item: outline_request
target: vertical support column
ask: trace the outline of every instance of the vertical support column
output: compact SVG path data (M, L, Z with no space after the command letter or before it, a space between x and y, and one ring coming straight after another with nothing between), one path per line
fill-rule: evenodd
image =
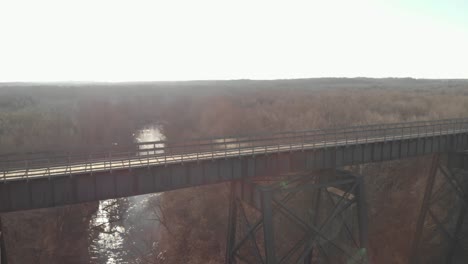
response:
M460 245L459 237L460 233L463 229L464 224L467 211L467 206L466 201L468 201L468 181L465 179L461 179L461 182L458 182L461 192L459 197L460 201L460 211L456 221L452 239L450 240L446 258L446 263L450 264L454 261L453 259L457 249ZM454 153L449 153L448 160L448 168L455 168L459 169L466 170L466 167L468 159L466 154Z
M262 190L262 213L263 223L264 241L266 257L266 263L271 264L277 264L275 252L273 222L272 205L273 193L269 190Z
M320 205L321 199L322 189L318 188L316 191L314 199L314 204L313 206L315 214L311 220L313 224L313 226L318 226L320 210ZM313 247L307 254L304 260L304 264L312 264L313 251ZM321 179L322 178L318 177L317 184L321 183ZM311 246L309 242L307 245L308 249Z
M236 239L237 216L237 209L236 194L238 183L238 181L231 181L231 189L229 205L228 224L228 230L226 248L225 264L235 264L234 256L232 256L235 245Z
M462 203L462 207L458 216L455 229L453 235L454 236L450 243L447 255L446 262L448 264L454 263L453 262L453 256L456 250L456 249L458 242L458 236L462 227L464 220L466 212L467 207L463 204Z
M6 250L5 245L4 238L3 225L2 227L1 215L0 217L0 264L6 264L7 262Z
M304 264L312 264L312 252L314 251L310 250L307 254L304 260Z
M368 214L366 200L366 196L365 187L364 183L363 176L359 175L360 176L356 176L357 188L355 193L357 197L357 212L358 216L359 234L359 240L360 248L363 259L367 259L367 263L370 263L368 256Z
M414 264L418 263L418 252L424 225L427 213L428 212L431 200L432 192L439 163L439 155L434 153L432 160L431 168L430 171L427 182L420 213L417 223L415 237L414 237L412 249L409 263L414 263Z

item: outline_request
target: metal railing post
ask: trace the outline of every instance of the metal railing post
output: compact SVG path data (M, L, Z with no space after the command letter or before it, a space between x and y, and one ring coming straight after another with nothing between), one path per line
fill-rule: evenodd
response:
M366 137L365 142L367 145L368 141L368 133L369 135L368 130L369 132L368 128L369 130L368 126L367 128L365 128L364 132Z
M324 133L323 132L322 130L323 140L325 149L327 146L326 134Z
M47 162L48 166L47 164L48 177L50 181L51 176L50 169L50 160L48 157Z
M25 174L27 180L28 178L28 169L29 171L28 164L28 160L25 160L25 167L26 169Z
M108 156L109 158L109 165L110 171L112 174L112 151L110 151Z
M90 153L89 156L88 161L89 159L89 170L91 173L92 176L93 174L93 160L90 158L94 155Z
M214 152L213 148L214 150L213 145L213 140L211 140L210 143L211 152L212 156L212 161L214 158Z
M290 141L289 146L289 150L291 153L292 149L292 143ZM293 133L294 133L294 132L293 131Z
M346 146L348 143L347 133L346 130L344 130L345 144Z
M277 151L279 152L280 149L281 139L279 136L276 141L277 143Z
M384 141L386 141L389 135L388 128L387 126L383 126L382 128L384 139Z
M252 147L251 145L252 149L252 155L256 154L255 153L255 149L254 151L255 147L255 144L254 144L252 139L249 138L249 142L252 142Z
M335 130L334 134L335 144L335 149L337 147L337 143L338 141L337 136L338 132Z
M199 157L200 147L200 142L198 142L196 149L196 157L197 163L199 161Z
M131 157L131 155L129 151L127 154L127 159L128 167L129 171L131 167L131 161L130 163Z
M182 164L184 160L185 144L185 140L182 144L181 148L182 148L181 152L180 156L181 154L181 160Z
M356 130L354 131L355 135L355 145L357 145L359 141L359 134Z
M223 139L224 141L225 153L226 154L224 155L226 160L227 156L227 150L226 137L224 137Z
M304 132L302 133L301 144L302 145L301 148L303 152L304 150L304 146L305 140L306 132Z
M7 165L4 165L3 168L3 179L5 183L6 181L6 176L7 168L5 166ZM7 163L2 163L5 164Z
M313 147L313 149L315 149L316 139L316 135L315 131L312 137Z

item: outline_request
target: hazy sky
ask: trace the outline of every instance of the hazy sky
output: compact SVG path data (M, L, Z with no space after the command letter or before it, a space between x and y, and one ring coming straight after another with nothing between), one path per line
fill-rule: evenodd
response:
M126 1L112 0L0 0L0 81L125 81L219 79L265 79L311 77L404 77L429 78L468 78L468 1L428 0L372 1L368 0L316 1L233 0L229 1L215 0L169 0L153 1L131 0Z

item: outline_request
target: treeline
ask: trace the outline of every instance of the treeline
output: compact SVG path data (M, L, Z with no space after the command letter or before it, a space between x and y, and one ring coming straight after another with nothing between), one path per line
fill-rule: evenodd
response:
M147 99L143 97L119 95L113 95L112 91L108 91L107 95L101 91L97 91L96 95L86 89L76 92L78 88L62 87L58 96L56 87L42 88L40 93L35 91L36 87L27 88L7 89L0 89L0 153L47 151L91 151L95 148L109 147L116 143L120 145L131 144L133 140L133 133L144 125L158 120L158 108L160 104L155 102L156 98Z
M133 133L144 126L156 123L161 124L167 137L175 139L202 136L239 134L253 132L288 130L355 124L419 120L461 116L467 109L468 81L455 80L374 79L358 78L352 79L324 78L313 79L262 81L239 80L235 81L158 82L152 83L92 84L0 84L0 154L4 153L62 149L67 150L89 149L98 146L110 146L114 143L126 145L133 142Z

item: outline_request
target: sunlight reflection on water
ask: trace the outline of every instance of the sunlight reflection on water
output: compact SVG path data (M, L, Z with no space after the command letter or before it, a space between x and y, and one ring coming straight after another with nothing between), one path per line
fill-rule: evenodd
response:
M135 137L136 142L140 143L145 142L152 142L164 140L165 138L161 131L160 127L155 125L156 126L150 126L140 130ZM160 144L154 144L140 145L138 149L143 150L138 153L140 155L146 155L159 154L165 152L161 149L157 149L159 148L163 148L164 144L162 143L158 143Z
M122 263L123 238L122 233L125 233L125 227L114 224L113 222L111 212L117 210L118 204L115 199L100 201L98 210L92 223L92 227L99 228L99 232L97 238L94 239L91 245L91 252L95 263L100 263L113 264Z
M98 234L92 240L90 246L90 254L92 259L92 263L101 264L124 264L129 262L124 259L128 258L125 246L125 233L133 229L142 230L147 230L156 229L153 222L135 221L135 218L141 217L143 213L142 210L146 208L149 199L159 196L156 194L149 194L149 195L130 197L128 199L128 207L122 211L117 199L104 200L99 202L98 211L95 213L90 228L98 228ZM143 128L134 135L136 142L143 142L160 141L165 139L159 126L155 125ZM164 144L152 144L148 145L141 145L139 149L138 155L147 155L163 153L163 150L154 150L154 148L159 148L164 147ZM123 221L119 222L115 214L123 214ZM135 241L128 241L136 246L139 244ZM146 149L152 149L150 150L143 151Z

